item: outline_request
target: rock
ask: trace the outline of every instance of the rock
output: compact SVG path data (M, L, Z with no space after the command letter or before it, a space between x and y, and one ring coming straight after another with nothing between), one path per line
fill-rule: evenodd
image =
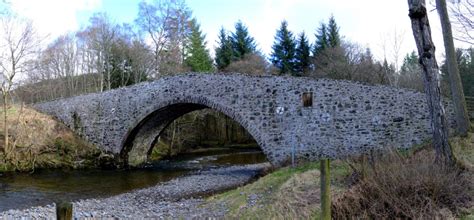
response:
M262 170L270 166L268 163L251 165L235 166L205 170L165 182L159 184L155 186L101 199L93 199L81 200L73 203L74 214L74 218L116 218L120 219L151 218L167 219L172 218L200 219L203 218L223 218L228 210L225 205L213 207L212 209L203 207L205 200L201 198L195 198L196 194L209 193L240 186L251 181ZM33 207L22 211L16 210L10 210L0 213L0 219L34 218L45 219L55 219L55 205L49 205L41 207ZM258 197L255 193L248 196L254 205Z

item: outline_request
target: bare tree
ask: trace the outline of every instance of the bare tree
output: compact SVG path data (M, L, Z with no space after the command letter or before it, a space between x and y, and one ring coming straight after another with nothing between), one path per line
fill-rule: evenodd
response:
M139 27L148 34L153 44L152 48L153 48L155 72L154 77L173 73L182 70L181 68L184 60L184 47L186 38L190 31L191 10L188 8L183 0L165 0L163 1L155 1L151 4L143 1L139 5L139 11L138 18L136 21Z
M270 68L271 68L270 64L266 61L265 57L258 53L251 53L253 54L248 54L244 56L244 58L238 61L233 62L227 67L222 71L225 72L235 72L244 73L252 75L269 75L271 70Z
M467 43L473 45L474 43L474 0L451 0L450 8L450 12L453 18L454 18L453 23L455 30L457 30L457 35L453 36L456 40Z
M436 5L440 18L446 55L446 62L447 66L451 92L456 118L456 131L459 135L463 136L467 136L470 125L468 114L467 112L465 99L461 79L457 62L455 49L453 39L450 20L448 14L446 0L436 0Z
M92 56L90 61L92 62L94 68L90 71L95 71L99 77L99 91L102 92L104 88L110 91L111 87L111 82L110 61L112 46L117 34L117 26L112 23L106 14L102 13L95 13L90 19L90 26L86 27L82 32L78 33L78 35L86 46L90 54L92 51Z
M31 22L20 18L11 14L7 14L0 17L1 32L0 35L0 68L1 76L0 80L3 105L4 135L4 152L7 159L13 150L15 146L9 146L8 121L7 122L8 116L7 111L9 107L10 92L12 88L16 76L25 72L28 66L28 61L35 51L35 49L38 44L35 31Z
M433 145L435 149L437 161L446 163L450 165L454 165L455 159L451 147L448 141L448 131L446 115L443 106L441 99L439 77L440 77L438 65L435 56L435 47L432 41L431 35L431 31L427 14L425 0L408 0L409 12L409 16L411 20L412 28L420 59L420 62L423 68L425 90L427 98L433 132Z
M67 97L76 94L77 90L78 61L77 52L74 36L69 34L70 35L64 35L59 37L52 43L43 51L42 50L41 64L39 68L43 70L44 74L42 75L50 75L49 79L54 78L63 78L66 82L63 89L60 92L64 94Z

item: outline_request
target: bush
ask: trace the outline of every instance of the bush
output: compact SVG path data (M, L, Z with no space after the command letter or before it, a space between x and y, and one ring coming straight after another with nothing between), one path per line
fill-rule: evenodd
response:
M391 153L385 156L379 156L371 166L360 164L356 171L361 177L353 187L341 195L334 199L332 206L334 218L338 219L357 218L385 219L402 218L451 218L465 207L469 206L473 198L472 173L455 167L448 167L434 163L434 153L424 150L411 156L402 156L396 153Z

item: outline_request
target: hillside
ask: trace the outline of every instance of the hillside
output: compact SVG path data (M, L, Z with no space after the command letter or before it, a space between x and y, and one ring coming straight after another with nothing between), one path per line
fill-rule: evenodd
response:
M14 147L8 157L6 157L4 139L4 121L0 120L0 172L9 171L29 171L40 168L77 168L95 166L96 160L100 155L100 151L83 141L78 137L67 127L48 116L38 112L28 107L14 105L8 111L8 120L10 141L8 142ZM3 111L0 112L3 116Z

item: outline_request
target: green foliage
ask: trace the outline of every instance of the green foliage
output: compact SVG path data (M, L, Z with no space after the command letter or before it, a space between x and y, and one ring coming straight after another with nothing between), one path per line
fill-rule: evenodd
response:
M316 36L316 40L313 51L313 54L315 57L329 47L334 48L341 46L341 38L339 32L339 28L335 20L334 16L331 16L328 23L326 25L323 21L317 30Z
M340 36L339 33L339 28L337 24L333 15L330 16L329 21L327 27L328 28L327 32L328 36L328 40L329 46L334 47L340 46L341 42Z
M470 47L472 48L467 49L460 57L459 55L458 61L459 69L465 95L474 97L474 48Z
M189 38L189 44L187 48L187 56L185 60L186 65L191 68L191 71L200 72L207 72L212 71L213 68L211 59L208 51L206 48L205 36L202 33L199 25L194 18L191 22L191 34Z
M256 44L254 40L254 38L249 35L247 27L241 22L243 21L238 21L235 25L235 32L231 34L231 39L233 51L233 60L239 60L243 58L247 54L255 53L256 51Z
M286 21L282 21L280 28L277 32L275 37L275 41L272 47L273 51L270 59L273 64L279 69L280 74L294 73L295 66L295 62L296 44L292 32L288 30L288 25Z
M415 51L412 51L412 52L406 55L403 61L403 63L401 67L400 72L402 75L406 75L411 74L415 72L419 72L421 71L419 63L419 59Z
M232 39L228 36L225 29L221 27L219 34L219 46L216 48L215 53L215 60L217 67L217 69L221 71L222 70L226 68L230 63L232 59L233 55Z
M456 49L456 58L463 87L463 91L466 96L474 96L474 48L470 47L472 48L466 49ZM449 81L447 69L445 62L441 66L440 70L441 70L443 78L443 82L449 87Z
M316 35L315 33L316 40L313 51L313 54L316 58L316 56L327 48L329 47L328 35L326 25L325 23L321 23L319 28L318 29Z
M116 44L112 49L112 54L109 62L110 66L106 66L106 68L111 68L110 72L111 76L111 88L117 88L132 85L147 80L146 74L139 71L133 68L134 59L128 51L123 50L119 49Z
M305 74L309 71L310 63L310 46L307 38L304 32L302 32L299 36L296 49L295 57L296 61L295 62L295 66L294 70L297 75L300 76Z

